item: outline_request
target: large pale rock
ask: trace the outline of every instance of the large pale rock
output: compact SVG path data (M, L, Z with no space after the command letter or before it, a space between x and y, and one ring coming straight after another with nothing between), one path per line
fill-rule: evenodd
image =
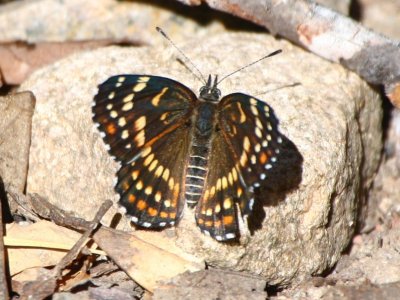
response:
M190 210L185 210L183 219L176 228L176 235L171 238L185 251L203 258L212 265L260 274L272 284L286 283L322 272L337 262L343 249L348 245L355 228L359 206L377 168L381 146L381 113L378 95L356 75L305 52L283 41L277 41L265 34L223 34L203 40L192 40L181 46L205 74L226 74L278 48L283 48L283 54L262 62L226 80L219 86L223 94L239 91L264 99L273 107L280 122L280 128L285 137L281 156L267 187L259 193L254 216L250 221L252 234L248 239L244 238L241 245L219 243L201 234L195 225L194 218ZM196 91L203 85L180 64L176 62L176 51L157 48L125 48L111 47L70 57L35 73L21 88L33 91L37 98L37 107L33 120L33 132L27 192L36 192L46 196L54 203L80 216L90 219L101 201L107 198L114 198L113 179L118 166L108 155L98 132L92 130L91 101L97 85L112 75L124 73L161 75L175 79ZM277 89L297 82L301 85ZM104 222L110 222L112 211Z

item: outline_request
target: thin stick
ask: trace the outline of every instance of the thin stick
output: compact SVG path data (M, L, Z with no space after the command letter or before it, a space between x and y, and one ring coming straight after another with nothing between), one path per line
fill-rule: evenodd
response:
M195 74L191 69L189 69L195 77L201 81L203 81L204 84L206 84L206 81L202 73L201 72L195 65L184 53L181 49L176 46L176 45L169 37L160 27L156 27L156 29L163 37L167 39L172 46L186 59L200 75L200 77Z
M99 224L101 219L108 210L112 205L112 200L105 200L99 209L89 227L75 244L69 251L61 260L55 267L53 271L55 276L60 277L62 269L63 269L74 260L85 245L88 241L90 236Z

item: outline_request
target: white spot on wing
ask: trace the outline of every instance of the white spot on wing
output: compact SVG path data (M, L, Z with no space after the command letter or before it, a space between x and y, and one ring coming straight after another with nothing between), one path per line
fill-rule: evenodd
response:
M255 133L258 138L261 138L262 137L262 133L259 127L256 127L255 129Z
M122 108L123 111L128 111L132 109L133 107L133 102L127 102Z
M151 227L151 223L147 222L144 222L142 225L142 226L147 228Z
M253 208L254 202L254 198L251 198L249 201L249 207L251 211Z
M225 235L226 239L232 239L236 237L236 234L232 233L229 233Z
M203 230L203 233L208 236L210 236L210 232L206 230Z
M136 84L133 89L134 92L139 92L143 90L145 87L146 89L147 84L144 82L140 82Z
M127 210L125 207L121 206L120 205L118 209L121 214L126 214Z

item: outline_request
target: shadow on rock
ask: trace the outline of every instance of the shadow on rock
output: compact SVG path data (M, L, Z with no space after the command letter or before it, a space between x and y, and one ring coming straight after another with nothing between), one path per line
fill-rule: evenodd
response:
M268 177L263 186L256 190L255 203L251 214L248 219L248 226L252 235L256 229L261 229L265 214L264 207L276 206L285 200L287 194L298 187L302 178L302 170L303 158L294 143L282 134L282 147L277 162L272 169L269 170Z

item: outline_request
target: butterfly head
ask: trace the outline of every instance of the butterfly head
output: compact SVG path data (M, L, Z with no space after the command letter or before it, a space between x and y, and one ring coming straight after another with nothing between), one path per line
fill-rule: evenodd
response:
M213 102L218 102L219 98L220 98L221 94L220 90L217 88L218 80L218 76L216 75L213 84L212 82L211 75L209 75L208 80L205 86L203 86L200 90L200 98Z

